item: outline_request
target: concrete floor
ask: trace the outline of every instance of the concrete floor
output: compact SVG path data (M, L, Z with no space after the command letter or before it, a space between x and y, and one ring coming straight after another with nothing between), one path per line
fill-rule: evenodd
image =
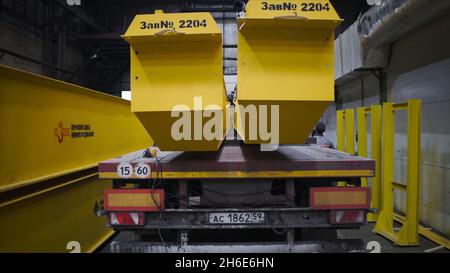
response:
M420 236L420 246L416 247L401 247L397 246L390 241L379 235L372 232L375 224L368 224L357 230L342 230L338 231L338 237L348 239L358 238L362 238L366 244L371 241L376 241L380 243L381 247L381 253L422 253L426 250L438 247L438 245L422 236ZM450 251L446 249L440 250L434 253L450 253Z
M421 236L420 241L421 245L417 247L399 247L383 237L372 232L375 224L368 224L358 230L338 230L338 239L357 239L362 238L366 246L368 242L375 241L381 244L381 253L422 253L426 250L438 247L435 243ZM125 241L129 242L138 240L137 236L135 236L133 232L120 232L109 241L115 240ZM102 253L106 253L110 252L109 247L109 242L107 242L98 252ZM450 253L450 251L446 249L442 249L434 253Z

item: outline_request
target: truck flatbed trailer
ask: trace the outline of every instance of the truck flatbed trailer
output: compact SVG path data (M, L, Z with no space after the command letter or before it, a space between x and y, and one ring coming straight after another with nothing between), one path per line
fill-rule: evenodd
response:
M223 144L218 152L162 152L153 158L147 150L142 150L99 163L99 178L113 179L113 189L105 191L105 212L108 216L108 225L118 231L132 231L141 236L164 231L178 233L175 242L147 241L126 242L115 241L110 245L113 252L162 252L166 251L197 252L211 251L222 252L250 251L263 252L277 250L284 252L342 252L355 251L362 248L362 241L348 240L339 240L335 237L325 238L320 231L327 233L341 229L353 229L365 224L370 205L370 190L360 187L359 178L374 176L375 161L314 145L282 146L275 152L261 152L258 145L243 145L232 142ZM221 234L209 243L188 243L188 234L196 232L270 230L283 230L287 237L284 243L276 242L232 243L220 239ZM338 181L345 181L351 185L344 187L336 187ZM143 166L151 171L144 174L138 172ZM122 219L134 213L127 221ZM317 234L311 237L304 234ZM130 171L124 173L124 167Z
M258 145L225 145L217 152L162 152L158 157L158 161L144 156L145 149L99 163L99 177L107 179L121 179L117 167L122 163L129 163L133 166L143 163L148 164L152 170L158 170L157 163L164 179L173 179L228 178L232 179L241 178L349 178L370 177L374 175L375 167L375 162L369 159L358 157L332 149L324 148L315 145L281 146L277 151L269 152L261 152ZM140 178L134 174L127 179ZM154 177L156 172L152 172Z

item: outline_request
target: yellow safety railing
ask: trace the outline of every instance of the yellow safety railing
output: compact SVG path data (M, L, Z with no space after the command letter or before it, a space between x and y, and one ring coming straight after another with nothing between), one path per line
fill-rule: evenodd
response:
M383 106L383 134L382 175L382 197L383 195L381 210L374 231L401 246L419 245L419 208L420 162L421 106L420 100L409 100L408 103L396 104L386 102ZM394 139L395 111L406 110L408 114L407 179L405 184L394 181ZM394 190L406 191L406 208L404 221L402 226L397 233L394 228Z
M371 122L371 151L372 155L371 157L375 162L376 167L375 170L375 175L371 181L371 208L376 210L372 213L368 213L368 222L375 222L377 219L379 210L381 206L381 129L381 125L382 107L379 105L374 105L370 107L361 107L357 109L358 139L358 155L364 157L368 157L367 134L367 118L370 114ZM367 178L362 178L361 185L363 187L368 187L369 185Z
M418 234L422 235L428 239L450 250L450 243L448 239L419 224L418 206L419 202L420 138L420 113L421 105L420 100L411 100L407 103L397 104L388 103L382 108L379 104L367 108L361 107L357 109L358 151L359 156L367 157L367 116L371 115L371 138L372 158L376 163L376 170L371 185L371 208L381 210L381 212L368 213L368 221L377 221L375 231L401 246L414 245L418 244ZM408 110L408 180L406 185L394 181L393 177L394 163L393 149L394 121L394 111ZM354 142L352 138L354 128L353 119L353 109L337 110L337 133L338 149L349 153L353 152L353 146L345 144ZM407 194L407 203L406 216L394 212L394 189L404 190ZM399 231L395 233L394 221L404 225ZM361 185L368 186L367 179L363 178Z

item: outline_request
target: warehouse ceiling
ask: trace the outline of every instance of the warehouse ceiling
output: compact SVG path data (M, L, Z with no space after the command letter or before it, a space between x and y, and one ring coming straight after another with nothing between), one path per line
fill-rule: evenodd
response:
M129 58L128 45L119 36L124 33L136 14L151 13L159 9L169 12L211 11L219 24L225 24L224 33L224 74L236 74L236 49L235 32L228 30L235 27L237 13L241 11L245 1L239 0L151 0L80 0L80 6L67 4L78 2L75 0L0 0L0 18L43 38L44 42L44 59L36 62L42 62L46 75L119 96L121 90L129 90ZM363 12L369 8L365 0L330 0L345 22L336 30L336 34L343 32ZM67 47L75 48L81 52L84 57L74 69L67 70ZM26 58L30 56L18 56Z

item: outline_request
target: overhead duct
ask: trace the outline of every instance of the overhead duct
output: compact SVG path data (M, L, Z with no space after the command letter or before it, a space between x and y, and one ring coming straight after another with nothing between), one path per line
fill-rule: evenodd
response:
M379 6L375 6L363 15L359 22L358 29L363 47L375 49L379 49L401 38L405 35L417 28L428 23L434 19L447 13L450 8L450 1L434 0L385 0Z
M340 85L360 77L360 72L370 69L380 69L387 66L390 53L390 45L401 38L424 25L448 13L450 9L450 1L434 0L383 0L380 5L375 6L365 13L360 18L335 40L335 84Z

